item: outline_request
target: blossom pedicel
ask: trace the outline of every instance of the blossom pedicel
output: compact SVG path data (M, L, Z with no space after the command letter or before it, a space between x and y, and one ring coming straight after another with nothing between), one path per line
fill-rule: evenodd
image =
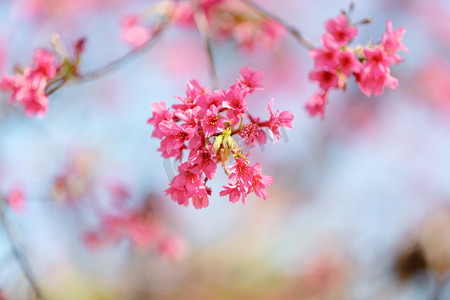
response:
M268 198L266 188L274 182L273 178L262 174L262 170L259 163L251 165L247 154L241 150L234 138L238 136L244 139L248 147L253 146L257 142L263 145L266 141L266 134L263 128L267 128L275 144L281 137L280 128L292 129L294 116L290 111L273 111L273 98L269 102L268 109L270 116L268 120L264 121L252 116L247 110L247 103L246 96L262 88L260 82L263 76L262 71L253 71L248 67L242 67L239 78L228 89L212 91L209 87L202 87L197 81L193 80L187 83L186 98L178 98L182 104L175 104L169 110L164 102L156 102L151 105L153 115L148 121L154 128L152 136L161 139L159 150L164 158L175 158L182 162L178 169L179 173L172 180L166 194L181 205L189 206L190 199L194 207L198 209L208 206L211 189L206 186L206 181L214 178L217 168L217 164L221 164L225 172L229 177L229 184L224 186L224 190L220 192L221 196L229 195L229 200L234 203L241 199L245 203L247 195L253 192L262 199ZM187 161L183 162L183 151L189 152ZM231 156L235 159L235 164L226 166ZM244 120L247 115L249 122L244 124Z

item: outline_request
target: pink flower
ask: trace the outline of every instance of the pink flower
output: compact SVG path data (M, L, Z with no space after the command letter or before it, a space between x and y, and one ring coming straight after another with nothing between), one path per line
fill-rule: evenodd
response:
M388 68L392 65L393 61L387 54L384 50L378 47L374 47L376 48L365 48L363 52L366 58L366 60L364 63L364 68L366 69L370 69L370 72L374 72L385 73Z
M193 198L193 204L196 209L207 207L209 203L208 198L209 190L206 188L204 179L202 177L201 173L193 169L193 167L190 163L186 162L179 166L178 170L179 174L175 176L172 180L170 184L170 188L165 191L167 195L170 195L172 199L182 205L188 206L189 202L189 198Z
M155 102L151 103L151 109L153 113L153 117L148 119L147 123L155 126L152 135L152 137L156 137L162 139L166 134L159 129L158 125L163 121L171 121L172 119L173 113L166 108L166 103L163 101L159 102Z
M48 96L46 93L47 81L56 75L58 68L55 63L53 54L43 49L37 49L34 54L34 59L33 68L27 68L20 74L14 76L7 74L4 75L0 84L0 89L11 93L9 100L10 103L17 102L23 106L27 115L32 116L32 115L43 116L46 112L48 105Z
M200 120L200 114L202 110L202 108L198 106L193 107L195 108L183 110L177 109L174 112L174 119L183 121L185 126L194 129L197 133L197 130L199 126L202 122Z
M262 170L260 164L261 163L256 163L253 167L253 172L254 170L255 174L252 181L252 188L257 196L265 200L267 199L267 193L266 188L274 183L274 179L270 176L262 175Z
M247 66L245 66L241 69L240 74L240 78L239 85L243 88L247 87L250 93L254 91L263 89L263 87L260 83L264 76L263 72L259 70L255 71L253 71Z
M318 68L314 68L309 74L309 79L314 81L318 81L319 85L322 90L326 91L331 88L335 88L338 87L338 83L339 79L335 71L333 70L329 70Z
M194 208L200 209L208 206L211 189L206 186L206 181L214 179L217 168L217 163L221 163L229 177L229 183L220 194L229 196L232 203L241 200L245 203L247 195L254 191L259 198L267 199L266 188L273 183L273 179L269 176L262 175L260 164L250 166L247 157L241 150L235 140L235 135L239 135L246 139L246 143L250 146L257 142L263 145L266 141L266 134L262 128L267 126L276 142L281 135L278 128L283 127L289 129L293 127L293 113L286 111L273 111L273 98L269 103L270 119L262 122L247 112L247 102L245 98L248 94L261 88L260 80L263 76L262 72L252 70L245 66L241 71L241 77L227 90L216 90L212 93L210 88L201 86L197 81L193 80L187 83L186 98L179 98L183 104L172 105L169 111L164 102L152 104L153 116L147 122L157 127L152 135L162 139L160 149L163 157L175 157L180 160L181 164L178 169L179 174L174 177L165 193L180 205L188 206L191 201ZM182 162L184 149L189 153L187 162ZM231 154L235 160L236 164L227 166ZM243 124L246 112L251 124ZM222 111L227 113L227 118L221 116Z
M204 102L207 100L203 95L211 93L210 89L206 89L202 87L200 83L196 80L192 80L186 83L186 98L176 97L183 103L178 105L173 105L173 108L182 110L191 109L202 104L201 106L205 107L206 103Z
M196 151L191 151L188 161L193 165L193 170L199 172L203 171L205 175L208 179L213 179L217 168L217 162L214 153L209 149L204 147Z
M392 60L382 48L367 48L363 50L367 60L364 62L363 67L360 73L355 73L355 76L362 92L369 97L373 94L378 95L382 94L384 86L394 90L398 85L398 80L390 75L390 66L393 62Z
M11 76L7 74L3 77L0 87L2 90L11 92L10 102L16 101L22 105L27 115L33 115L42 116L46 113L48 105L48 97L45 93L47 82L46 78L40 72L34 72L29 69L24 71L24 75Z
M220 192L220 196L224 196L229 195L230 202L234 203L241 199L245 205L246 196L253 191L254 191L257 196L263 199L267 199L267 193L266 188L274 183L273 177L262 175L262 170L260 165L258 162L253 166L248 166L248 162L245 158L236 158L237 164L229 167L226 170L230 172L229 181L230 185L223 186L224 190Z
M12 189L9 193L7 198L7 202L10 207L14 212L19 214L23 213L23 212L25 208L25 198L22 189L17 187Z
M326 31L331 34L339 46L343 46L349 43L358 34L358 30L355 26L351 26L350 22L346 15L341 14L334 19L329 19L325 24Z
M170 157L177 157L181 159L180 151L185 147L185 142L192 138L195 130L192 128L187 128L183 127L172 121L162 121L158 127L165 136L165 137L161 142L160 148L157 150L162 152L163 157L169 158Z
M273 106L274 100L273 98L269 101L268 108L268 109L270 113L270 119L268 123L269 131L274 142L274 143L278 142L281 135L280 130L279 132L279 127L283 127L287 129L292 129L293 127L293 122L294 116L291 112L287 111L284 111L280 113L278 109L274 114L273 110Z
M339 52L338 57L339 67L342 72L345 76L349 77L351 72L356 72L356 73L360 72L362 66L361 62L357 59L356 54L352 51L350 50L347 50Z
M229 180L230 184L234 185L238 184L246 189L251 186L253 174L253 169L249 165L248 166L249 162L245 157L241 158L237 157L235 159L237 164L226 167L227 172L231 175L229 175Z
M264 131L258 124L248 124L244 126L243 131L239 134L242 138L246 138L245 140L246 144L250 147L254 145L255 142L258 142L258 144L263 145L266 143L266 135Z
M217 107L221 107L224 100L224 91L222 90L216 90L211 94L205 97L205 107L208 108L212 105L214 105Z
M234 185L226 185L222 187L226 190L220 191L220 196L224 196L229 195L229 201L233 203L237 203L241 198L242 200L245 205L246 200L247 190L243 187L239 185L238 186Z
M395 53L400 50L405 52L409 52L409 49L402 43L403 35L406 31L403 27L398 28L394 30L392 28L392 22L387 20L386 25L386 34L383 34L381 43L384 49L388 54L392 56L395 63L399 63L404 60Z
M219 115L219 113L218 108L214 105L212 105L207 111L207 112L203 120L203 128L205 135L206 139L217 133L223 132L225 129L224 124L226 120Z
M360 90L367 96L370 98L371 94L377 95L381 95L383 92L384 85L385 86L391 89L395 89L398 85L398 80L389 74L389 69L385 69L384 72L380 72L375 69L365 66L361 73L358 75L357 80L359 83Z
M239 89L236 85L232 85L229 90L225 93L224 98L223 107L230 109L227 114L228 118L231 120L233 125L240 123L240 118L244 115L247 110L247 102L245 99L245 92Z
M130 44L132 47L139 48L145 45L152 37L152 33L150 29L141 25L139 16L135 15L127 15L122 18L121 22L122 30L121 35L121 39L126 43Z
M323 93L316 93L313 97L309 99L305 107L309 114L312 116L319 114L322 119L324 118L324 114L325 106L327 103L326 92L321 92Z
M57 67L56 69L54 55L47 51L48 50L41 49L37 49L34 53L34 59L33 57L34 65L34 70L41 73L44 76L50 79L54 77L55 76L57 72Z
M315 48L309 52L309 56L313 58L315 67L325 67L330 69L334 69L337 65L337 59L339 51L336 43L333 37L327 33L321 36L321 41L325 48Z
M208 207L209 203L209 201L207 191L206 189L201 189L200 192L195 195L192 196L192 203L195 209L199 209Z

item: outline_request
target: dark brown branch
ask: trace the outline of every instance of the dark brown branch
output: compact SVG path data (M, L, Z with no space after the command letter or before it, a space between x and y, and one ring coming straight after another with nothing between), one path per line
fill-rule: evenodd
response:
M240 0L249 6L262 16L268 18L272 19L278 22L284 27L285 27L292 36L303 46L309 50L316 48L306 37L304 37L300 31L283 20L269 12L257 4L250 0Z

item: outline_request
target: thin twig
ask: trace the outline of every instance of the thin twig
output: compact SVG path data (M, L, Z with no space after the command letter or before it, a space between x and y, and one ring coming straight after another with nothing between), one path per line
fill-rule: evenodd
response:
M0 203L0 220L4 227L14 255L31 288L36 298L36 299L43 300L47 299L43 295L39 286L31 270L29 263L27 259L23 253L6 219L4 212L3 203Z
M309 39L303 36L301 32L296 28L292 26L280 18L274 15L257 4L250 0L240 0L252 8L258 13L262 16L268 18L275 20L288 30L289 33L303 46L309 50L316 48Z
M219 89L219 82L216 70L213 54L211 42L211 32L205 12L203 8L199 5L197 1L193 0L193 4L196 9L194 16L195 22L199 32L203 40L203 41L207 55L211 79L212 79L213 87L215 90Z
M99 78L105 75L114 70L121 65L131 60L144 52L149 49L156 44L157 39L165 29L166 29L170 22L166 17L160 22L156 25L152 36L150 40L145 44L142 47L136 48L122 56L116 59L102 67L98 69L84 74L80 74L78 77L74 78L74 82L83 82Z

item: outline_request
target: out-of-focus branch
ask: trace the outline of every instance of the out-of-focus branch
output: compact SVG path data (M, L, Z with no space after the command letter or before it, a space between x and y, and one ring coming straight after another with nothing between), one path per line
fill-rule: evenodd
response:
M250 0L240 0L249 6L262 16L268 18L273 19L278 22L285 27L292 36L303 46L309 50L316 48L309 39L308 39L296 28L290 25L286 22L280 18L274 15L257 4Z
M12 249L13 254L26 278L33 292L36 299L42 300L46 300L42 293L40 288L32 272L28 261L26 257L23 253L19 244L10 227L5 215L4 210L4 206L3 201L0 197L0 220L2 224L5 229L6 234Z
M192 0L195 10L194 19L199 32L203 40L204 45L208 59L209 68L211 79L212 79L213 87L215 90L219 89L219 82L216 70L212 49L211 40L211 32L206 15L204 10L198 2L194 0Z
M148 50L155 45L158 38L168 26L171 22L166 17L163 20L156 24L153 34L150 40L145 44L141 47L135 49L116 59L102 67L96 70L82 74L74 78L74 82L83 82L96 79L101 77L115 70L122 65L130 61Z

